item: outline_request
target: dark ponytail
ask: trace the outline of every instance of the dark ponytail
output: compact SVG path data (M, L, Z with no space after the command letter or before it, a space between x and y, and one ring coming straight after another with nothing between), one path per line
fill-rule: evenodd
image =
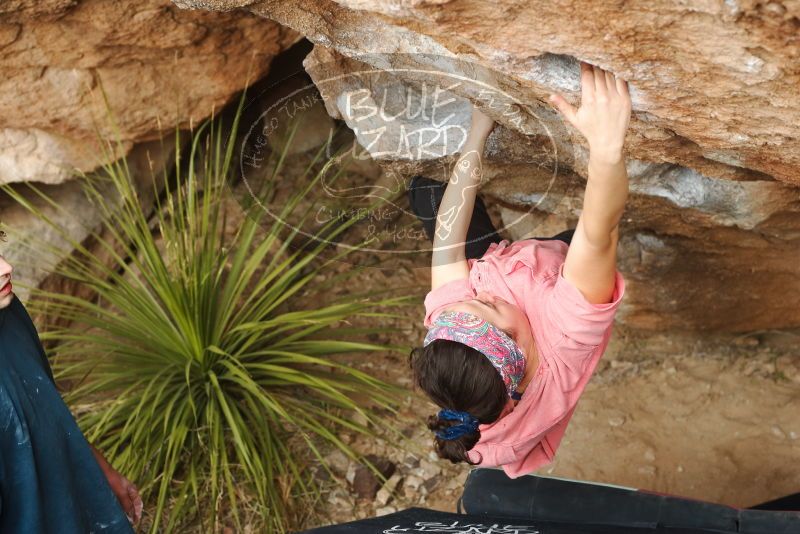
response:
M426 393L432 401L443 409L466 412L483 424L494 422L499 418L508 399L505 386L498 372L480 351L458 342L438 339L423 347L413 349L409 357L415 384ZM428 418L428 427L434 432L435 449L440 458L448 459L453 463L464 462L474 465L481 462L471 462L467 453L480 440L480 430L464 433L455 439L445 440L435 435L460 422L433 415Z

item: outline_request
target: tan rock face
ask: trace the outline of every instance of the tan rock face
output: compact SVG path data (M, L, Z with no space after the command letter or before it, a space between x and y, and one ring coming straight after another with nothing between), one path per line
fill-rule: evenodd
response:
M299 39L297 32L245 12L215 13L182 10L166 1L123 2L118 0L48 1L40 2L16 1L2 5L0 28L0 112L1 122L0 183L31 181L57 183L69 178L74 167L87 172L98 165L97 135L107 138L113 135L102 93L106 96L122 141L121 153L127 152L136 142L154 139L163 127L170 131L177 124L184 126L202 120L244 86L265 74L273 57Z
M435 77L455 100L448 123L464 130L469 124L470 102L476 102L501 125L488 140L485 193L501 203L509 237L515 238L573 224L578 218L586 175L586 150L582 140L544 102L549 93L560 92L577 104L579 97L579 59L603 67L630 81L634 111L627 146L632 193L622 226L620 265L630 289L619 319L638 329L739 331L800 326L800 83L800 3L741 0L679 3L659 0L638 5L582 0L555 2L452 0L329 0L261 1L175 0L180 6L213 9L245 8L299 31L318 45L304 64L323 96L329 115L347 121L359 141L387 170L406 175L419 172L444 180L460 141L457 135L429 140L408 135L430 125L430 118L401 114L403 102L422 96ZM492 88L514 105L493 108L481 97L480 82ZM468 83L445 87L441 73L460 77ZM365 106L390 112L369 117L362 113ZM372 69L382 74L353 75Z
M46 222L34 216L25 207L6 195L0 196L0 212L3 226L8 229L8 238L2 249L3 256L15 267L14 278L21 283L14 291L23 302L29 297L29 287L40 287L53 292L76 294L86 294L86 289L76 282L67 280L52 273L56 266L73 252L72 242L82 243L102 258L108 254L90 237L93 232L104 231L101 226L105 219L101 208L88 197L80 180L72 180L62 184L35 184L36 191L29 189L29 184L20 184L13 186L23 198L57 225L60 231L56 231ZM144 208L148 211L155 202L155 196L163 186L162 174L174 164L174 138L137 144L127 156L127 164L135 187ZM113 209L119 203L119 193L107 182L100 187L100 192L109 201L107 207ZM55 205L40 198L40 194L47 196Z
M637 6L587 0L564 2L530 2L523 0L505 0L500 2L397 0L271 1L235 3L304 33L309 39L351 57L358 54L428 53L475 61L496 72L498 87L512 89L527 102L544 99L553 90L578 98L577 58L595 64L631 81L634 115L628 145L633 158L680 164L710 175L746 178L756 171L785 181L800 182L796 169L800 163L800 98L800 5L796 1L764 2L734 0L729 2L650 2ZM228 9L230 2L211 0L178 0L179 5ZM383 67L401 68L405 59L385 59Z

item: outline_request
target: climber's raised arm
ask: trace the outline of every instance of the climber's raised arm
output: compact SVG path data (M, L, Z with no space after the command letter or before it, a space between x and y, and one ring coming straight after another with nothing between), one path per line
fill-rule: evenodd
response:
M623 146L631 112L631 104L627 82L600 68L581 63L582 100L580 108L576 110L559 95L551 95L551 101L568 121L585 136L590 148L587 185L581 214L565 260L563 276L583 293L589 302L597 304L610 302L614 290L618 236L618 226L628 194L628 179L623 156Z
M436 221L432 258L432 288L434 289L450 281L468 277L469 270L465 254L465 242L482 174L482 156L485 142L494 125L494 121L473 106L470 130L443 196Z

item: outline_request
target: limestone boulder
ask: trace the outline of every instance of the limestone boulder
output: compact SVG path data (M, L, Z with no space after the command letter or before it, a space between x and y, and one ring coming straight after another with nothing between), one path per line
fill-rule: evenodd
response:
M743 170L707 174L678 164L629 159L630 199L621 227L624 238L620 248L620 268L628 282L628 293L618 319L631 327L649 330L710 330L731 332L800 326L800 187L771 178L761 173ZM394 72L377 72L369 65L318 46L304 62L326 102L330 115L344 120L353 129L361 145L396 175L424 174L445 181L452 169L453 157L469 126L471 99L475 97L475 83L457 87L450 91L452 102L437 109L448 112L447 125L430 128L436 105L428 105L428 114L413 112L424 98L425 81L444 87L446 78L427 72L420 77ZM587 152L552 111L539 107L534 119L494 130L486 144L484 193L504 206L503 228L511 239L551 235L577 223L587 174ZM492 75L478 68L476 78L487 79ZM449 64L463 68L465 64L453 61ZM425 137L433 129L437 135Z
M261 0L174 0L181 7L228 10L239 6L296 30L314 42L348 57L360 56L379 69L439 68L450 58L476 63L492 71L494 85L533 107L544 102L548 94L557 90L576 103L579 95L578 59L598 65L630 81L634 110L628 147L633 158L654 162L679 164L707 175L740 179L772 179L800 183L796 170L800 162L800 98L800 5L797 1L769 2L746 0L680 3L665 0L621 8L617 2L578 0L568 2L509 0L483 2L476 0ZM498 114L495 118L507 126L509 121Z
M620 267L628 282L628 294L618 319L631 327L652 330L711 330L729 332L800 326L800 42L800 3L794 1L652 2L635 6L584 0L553 2L450 0L331 0L260 1L174 0L181 7L222 10L243 8L297 30L317 45L304 62L332 117L345 121L370 156L399 177L419 173L446 180L469 123L472 103L499 122L487 143L483 192L499 204L505 233L514 239L573 226L579 215L587 171L587 150L582 138L545 103L550 93L560 92L576 105L579 100L579 61L588 61L629 80L634 110L626 146L631 195L621 228Z
M103 161L125 155L137 143L155 139L165 132L168 136L176 126L185 127L200 121L228 102L235 93L267 73L273 57L301 38L297 32L247 12L215 13L182 10L165 0L126 2L118 0L47 0L40 2L17 0L0 5L0 117L0 183L31 181L59 184L74 175L74 170L90 171ZM118 138L120 143L105 155L97 144L98 139Z
M104 220L101 207L88 197L80 180L72 180L62 184L15 184L11 187L31 206L50 220L53 225L36 216L23 205L5 194L0 197L1 226L7 231L7 242L3 244L3 256L14 266L15 292L21 300L26 301L32 288L41 287L47 291L80 295L81 288L75 283L53 273L57 265L73 252L72 243L80 243L102 258L106 253L91 237L106 230L101 227ZM173 139L137 144L126 157L130 175L144 210L149 211L154 206L155 196L163 187L163 174L174 164L175 144ZM119 199L119 193L108 183L97 182L98 191L109 201L106 207L112 210Z

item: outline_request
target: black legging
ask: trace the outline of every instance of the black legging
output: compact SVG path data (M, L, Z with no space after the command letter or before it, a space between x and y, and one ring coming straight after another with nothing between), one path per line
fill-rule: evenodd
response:
M429 239L433 241L437 214L447 184L417 174L411 179L408 189L408 196L411 209L421 222ZM491 244L503 240L493 225L487 211L484 203L481 198L477 196L467 235L465 250L467 259L482 257ZM575 230L571 228L552 237L535 238L542 240L558 239L569 245Z
M751 507L748 509L759 510L784 511L800 511L800 493L793 494L769 501Z

